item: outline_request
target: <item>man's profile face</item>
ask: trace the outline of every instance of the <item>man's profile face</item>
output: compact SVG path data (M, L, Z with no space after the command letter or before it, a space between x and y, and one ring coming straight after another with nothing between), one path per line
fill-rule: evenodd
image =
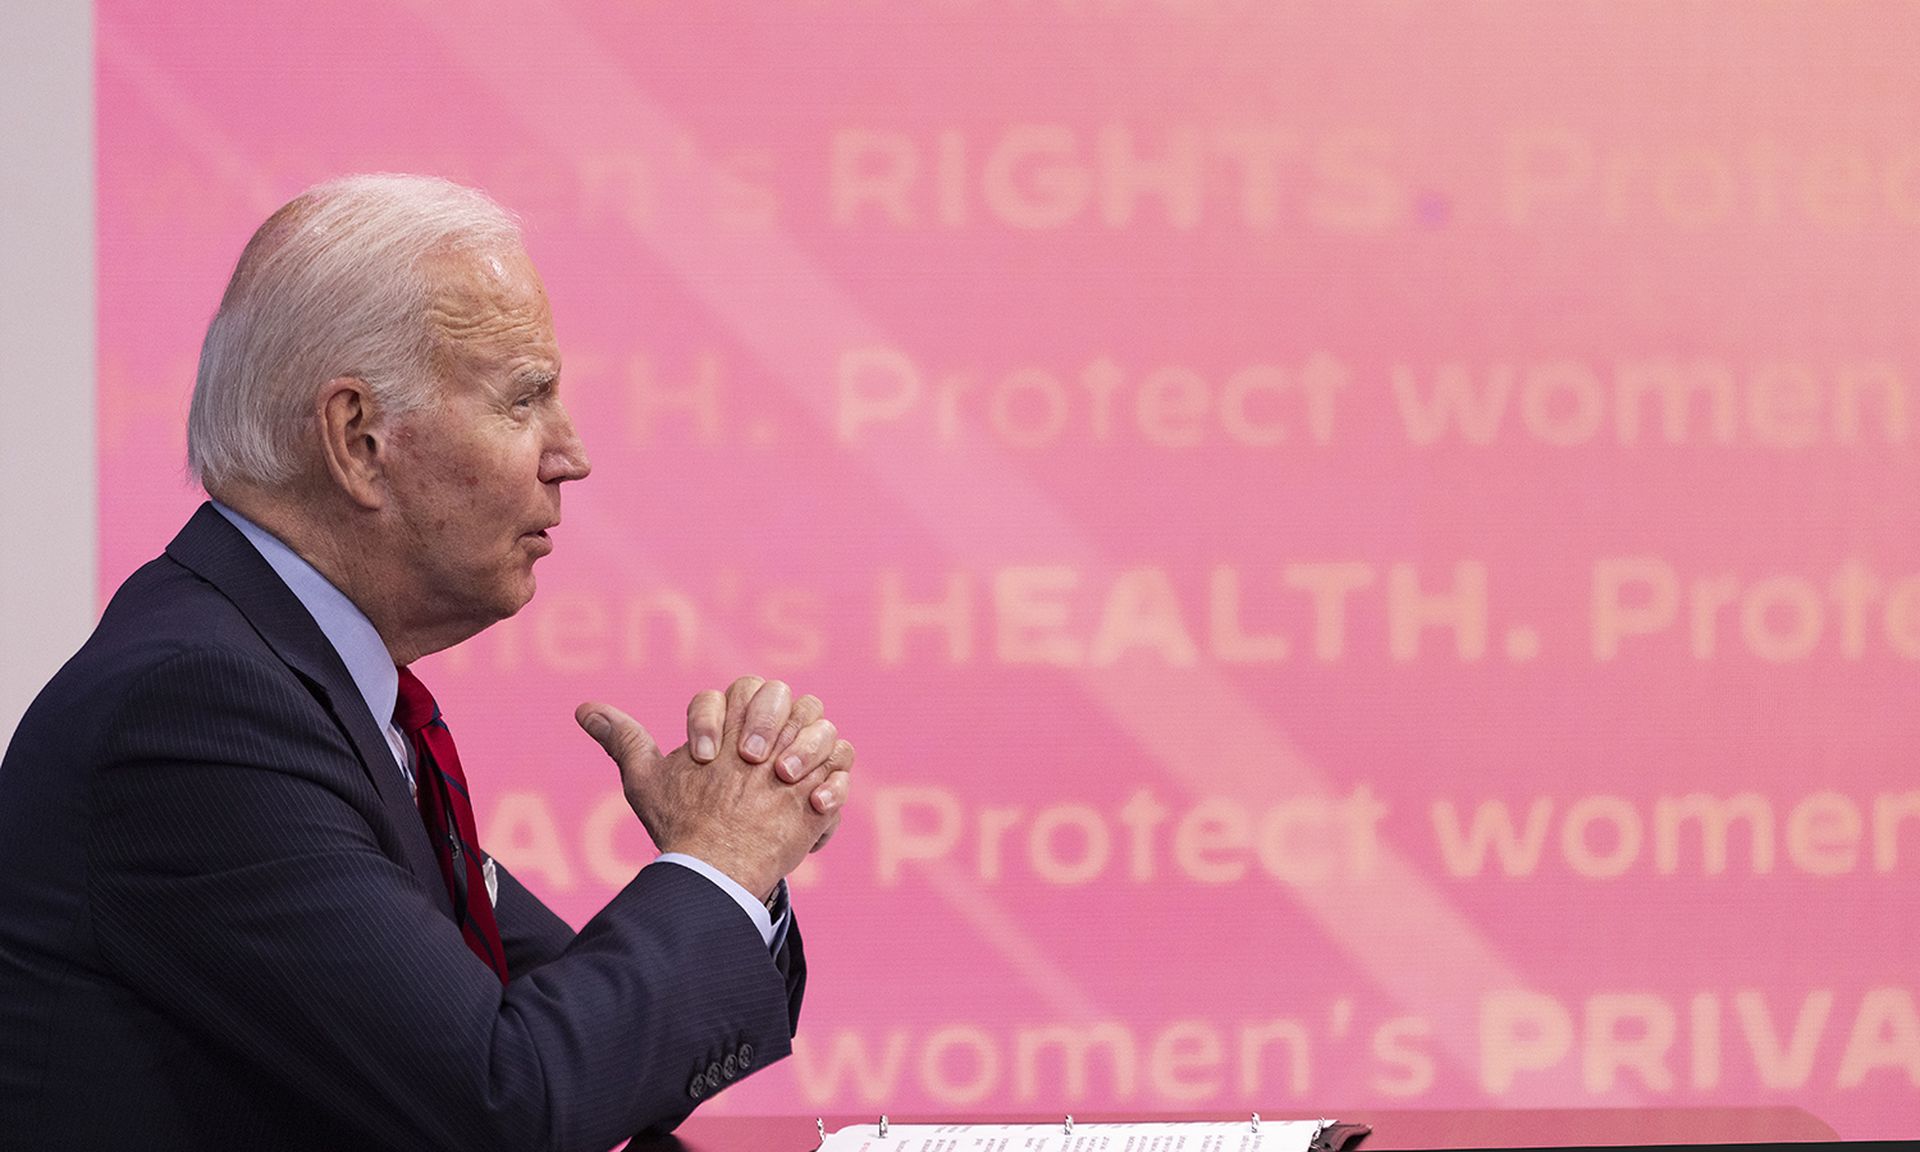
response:
M430 317L440 340L433 362L438 394L427 406L401 418L390 433L392 506L408 591L427 620L481 629L520 610L535 592L534 562L552 549L545 530L561 521L561 482L585 477L589 461L558 394L560 359L544 288L524 252L514 249L460 253L441 259L433 270L442 288Z

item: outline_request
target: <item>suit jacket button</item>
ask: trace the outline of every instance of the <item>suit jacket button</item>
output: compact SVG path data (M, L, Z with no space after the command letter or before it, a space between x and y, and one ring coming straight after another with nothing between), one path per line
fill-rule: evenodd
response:
M689 1097L696 1100L701 1099L705 1092L705 1082L703 1077L697 1074L691 1080L688 1090Z
M733 1079L739 1074L739 1069L736 1055L730 1052L722 1062L722 1072L724 1077L729 1080Z
M743 1072L751 1067L754 1054L753 1045L749 1042L742 1042L737 1051L737 1060L738 1066Z
M710 1065L705 1075L706 1086L711 1090L716 1090L721 1086L722 1080L721 1065L716 1061Z

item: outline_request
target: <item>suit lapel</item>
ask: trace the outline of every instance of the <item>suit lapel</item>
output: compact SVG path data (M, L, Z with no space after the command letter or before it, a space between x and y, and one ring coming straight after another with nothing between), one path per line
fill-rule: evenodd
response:
M206 502L168 546L168 555L212 584L239 609L267 645L302 679L338 724L357 753L364 772L378 795L384 813L400 834L390 839L399 846L402 862L421 882L423 888L451 914L450 900L412 797L383 734L384 725L375 721L341 659L306 608L240 532L210 504Z

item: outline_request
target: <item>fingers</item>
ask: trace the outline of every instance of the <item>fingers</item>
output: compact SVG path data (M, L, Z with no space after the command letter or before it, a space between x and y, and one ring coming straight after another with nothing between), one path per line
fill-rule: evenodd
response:
M836 812L810 848L809 853L820 851L831 839L841 823L841 814Z
M781 777L789 783L802 779L820 765L832 747L838 733L830 724L820 729L825 709L819 698L810 694L794 699L786 683L750 675L737 678L723 694L710 690L699 693L689 702L687 720L688 747L695 762L708 763L717 757L719 742L727 731L738 730L738 750L742 759L752 763L774 762Z
M838 738L837 728L832 721L821 718L811 722L789 738L783 734L784 748L776 752L776 772L782 780L791 783L802 780L827 761L834 749Z
M575 717L579 726L598 742L612 759L623 768L636 767L656 756L658 752L657 746L645 728L624 712L610 705L592 701L582 703L576 708Z
M839 813L847 801L851 785L851 775L855 754L853 746L845 740L837 740L823 767L826 773L825 779L811 790L809 801L814 810L822 815L833 816L837 822Z
M802 729L823 718L825 708L817 696L808 694L796 698L793 702L786 722L774 740L772 758L777 762Z
M576 720L619 765L624 797L661 851L683 851L701 859L755 892L766 890L835 835L850 795L854 751L813 695L795 698L785 682L748 676L734 681L724 692L706 691L694 696L687 707L687 746L664 755L644 727L620 710L597 701L580 704Z
M747 707L754 695L765 683L764 678L748 675L736 679L725 692L725 707L724 730L737 732L743 724Z
M829 842L840 825L844 808L849 796L851 784L851 770L855 756L853 746L845 740L837 740L825 766L827 778L810 793L810 804L815 811L829 818L808 852L817 852Z
M774 751L774 743L790 717L793 701L790 689L783 681L773 680L758 683L740 711L739 755L749 763L764 763ZM748 677L736 682L729 694L729 715L733 713L738 695L746 695L742 685L759 678Z
M710 763L717 755L726 720L727 700L719 691L709 689L696 694L689 703L687 713L687 743L695 762Z

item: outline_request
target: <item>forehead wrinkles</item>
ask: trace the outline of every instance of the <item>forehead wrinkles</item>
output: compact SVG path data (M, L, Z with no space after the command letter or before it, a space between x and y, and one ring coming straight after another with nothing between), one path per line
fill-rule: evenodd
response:
M497 253L482 253L455 260L437 280L438 285L426 315L436 334L440 354L458 356L465 354L497 355L521 349L552 354L548 303L523 256L503 261Z
M494 295L461 293L456 295L441 294L428 309L428 319L445 342L456 345L480 341L532 341L544 338L545 301L523 299L513 300Z

